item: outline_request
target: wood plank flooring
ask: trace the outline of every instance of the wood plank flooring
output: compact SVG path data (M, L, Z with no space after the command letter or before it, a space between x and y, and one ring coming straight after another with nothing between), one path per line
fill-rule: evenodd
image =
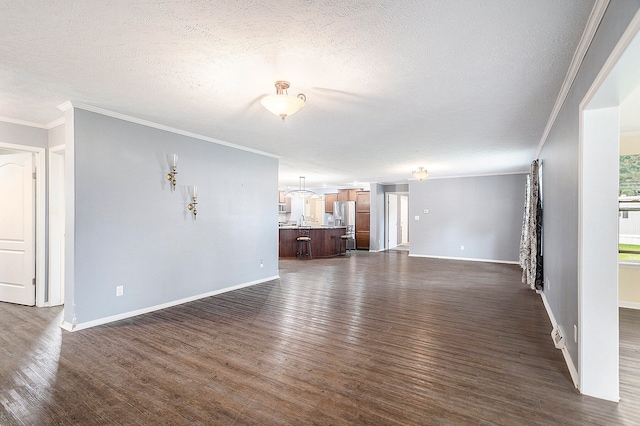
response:
M640 311L621 310L621 402L617 404L580 395L574 388L560 351L553 348L550 336L551 326L539 297L521 284L518 266L407 257L403 250L378 253L354 252L352 257L308 261L280 260L281 279L75 333L60 331L61 308L28 308L0 303L0 425L193 425L537 425L640 425Z

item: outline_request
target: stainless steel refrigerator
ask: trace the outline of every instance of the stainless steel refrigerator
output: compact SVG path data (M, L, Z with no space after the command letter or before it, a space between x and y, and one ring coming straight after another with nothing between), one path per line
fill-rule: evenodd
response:
M355 249L355 234L356 214L355 201L335 201L334 204L333 217L334 215L334 226L346 226L353 225L354 239L347 240L347 244L352 246L346 248Z

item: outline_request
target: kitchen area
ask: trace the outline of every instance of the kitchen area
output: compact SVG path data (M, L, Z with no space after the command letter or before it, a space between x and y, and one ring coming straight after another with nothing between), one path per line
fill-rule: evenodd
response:
M279 192L278 214L279 222L279 257L286 258L298 258L299 246L297 239L300 234L301 227L309 228L310 248L313 255L305 258L329 258L339 256L349 250L369 250L370 210L370 192L361 188L336 189L319 195L310 191L299 191Z

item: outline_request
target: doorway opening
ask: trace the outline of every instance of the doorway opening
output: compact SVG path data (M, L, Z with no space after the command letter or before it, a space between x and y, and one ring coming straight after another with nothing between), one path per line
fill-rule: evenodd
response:
M408 227L409 221L409 211L408 207L409 203L409 194L406 192L389 192L385 194L385 249L390 250L394 249L399 250L409 250L409 231Z
M579 316L578 320L579 388L584 394L614 401L619 401L619 326L618 263L619 169L621 104L640 83L640 12L634 18L597 77L580 105L579 192L579 233L578 280Z

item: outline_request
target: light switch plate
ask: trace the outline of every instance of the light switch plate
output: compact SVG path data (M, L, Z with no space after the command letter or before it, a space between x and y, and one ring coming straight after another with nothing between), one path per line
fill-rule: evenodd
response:
M420 216L415 216L415 220L418 221L420 218Z

